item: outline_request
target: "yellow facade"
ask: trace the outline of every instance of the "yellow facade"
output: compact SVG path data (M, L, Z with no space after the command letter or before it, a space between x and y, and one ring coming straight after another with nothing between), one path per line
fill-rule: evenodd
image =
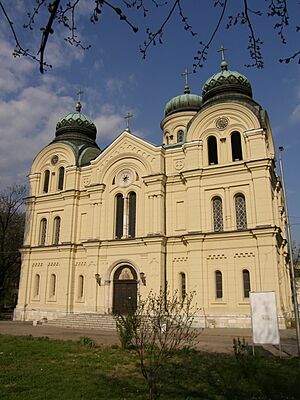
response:
M256 111L236 97L228 96L225 101L219 99L196 110L179 109L166 116L162 122L163 146L155 146L125 130L112 144L85 165L79 165L73 150L66 141L54 141L39 153L33 163L29 177L31 194L27 199L27 220L18 303L15 312L15 320L29 320L54 319L73 313L90 313L111 314L115 308L117 284L116 274L127 268L124 283L134 279L136 292L145 298L150 290L158 291L167 284L171 291L176 289L184 297L185 292L195 291L195 301L199 309L197 325L209 327L251 327L249 291L276 291L280 327L286 326L291 313L291 299L284 230L284 213L281 186L275 167L275 157L271 130L266 113L261 119ZM233 132L239 132L241 159L233 159ZM117 198L119 194L122 212L121 237L116 237L118 213ZM130 221L130 194L135 193L135 221ZM59 167L64 167L63 187L59 188ZM49 189L44 193L45 170L49 172ZM130 225L134 224L134 233L130 236ZM178 136L179 131L184 131L184 138ZM217 145L210 148L209 139ZM211 152L216 162L211 162Z

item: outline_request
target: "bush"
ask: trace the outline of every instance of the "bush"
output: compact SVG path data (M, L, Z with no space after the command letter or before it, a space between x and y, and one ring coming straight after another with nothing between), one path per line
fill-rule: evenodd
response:
M136 323L136 319L135 315L131 314L126 314L128 315L115 315L114 318L115 318L117 331L121 345L122 350L123 349L129 349L133 347L134 329Z
M95 340L89 337L85 336L81 336L79 340L79 343L85 346L92 348L96 347L96 343Z

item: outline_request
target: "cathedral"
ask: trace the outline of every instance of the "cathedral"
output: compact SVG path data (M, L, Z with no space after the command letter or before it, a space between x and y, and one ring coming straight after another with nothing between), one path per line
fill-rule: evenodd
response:
M135 310L139 297L145 298L151 290L157 292L168 285L170 291L178 290L183 302L187 293L194 291L198 312L195 324L200 327L251 327L250 292L275 291L279 324L282 329L287 326L292 310L285 230L285 215L281 183L276 170L274 147L271 128L267 113L253 98L251 83L242 73L230 70L223 56L220 70L208 79L203 86L202 95L192 94L187 81L183 93L171 99L166 105L161 123L162 144L154 145L134 135L128 127L105 149L101 150L96 142L97 129L92 120L82 113L80 101L76 106L76 111L68 114L57 122L54 140L35 156L29 175L30 193L26 200L27 213L18 302L14 312L14 320L38 321L65 318L72 314L98 315L111 315Z

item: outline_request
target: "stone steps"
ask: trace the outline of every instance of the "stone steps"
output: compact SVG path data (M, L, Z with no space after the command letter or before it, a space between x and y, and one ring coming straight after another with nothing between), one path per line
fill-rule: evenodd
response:
M82 314L70 314L64 317L46 321L42 324L67 328L95 329L104 330L116 330L116 325L113 316L109 315L102 315L94 313L86 313Z

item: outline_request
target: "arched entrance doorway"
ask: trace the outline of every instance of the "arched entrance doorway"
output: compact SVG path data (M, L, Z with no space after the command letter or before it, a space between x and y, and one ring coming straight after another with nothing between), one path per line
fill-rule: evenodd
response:
M116 270L114 274L113 283L113 314L123 314L134 313L137 307L137 275L135 270L129 265L123 265Z

